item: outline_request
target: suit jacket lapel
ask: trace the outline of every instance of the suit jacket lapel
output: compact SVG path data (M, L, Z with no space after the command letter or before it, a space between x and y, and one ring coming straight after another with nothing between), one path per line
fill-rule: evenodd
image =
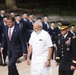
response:
M16 32L17 26L16 28L16 24L15 26L12 34L11 40L11 42Z
M8 32L8 26L6 26L6 29L5 34L7 38L8 42L9 41Z

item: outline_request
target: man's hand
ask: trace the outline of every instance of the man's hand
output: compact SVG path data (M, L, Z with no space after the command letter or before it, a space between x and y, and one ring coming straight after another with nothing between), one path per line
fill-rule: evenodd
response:
M27 58L27 54L23 54L23 56L26 60Z
M75 68L72 64L70 68L72 69L70 70L75 70L76 68L76 66Z
M30 58L27 58L26 62L28 66L29 64L30 66Z
M60 65L58 64L60 63L56 62L56 66Z
M0 48L0 53L2 53L3 49L4 48Z
M50 67L51 63L50 60L47 60L45 63L46 68L47 67Z

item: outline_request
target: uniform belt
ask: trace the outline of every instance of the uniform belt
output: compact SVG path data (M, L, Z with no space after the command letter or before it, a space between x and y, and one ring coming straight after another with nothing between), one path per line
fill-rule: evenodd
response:
M31 32L34 30L27 30Z

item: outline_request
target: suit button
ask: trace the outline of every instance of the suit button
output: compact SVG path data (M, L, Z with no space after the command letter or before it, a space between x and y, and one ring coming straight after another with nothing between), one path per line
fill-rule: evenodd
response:
M61 48L62 50L64 49L62 48Z
M63 54L63 51L62 52Z
M62 46L63 48L63 45Z

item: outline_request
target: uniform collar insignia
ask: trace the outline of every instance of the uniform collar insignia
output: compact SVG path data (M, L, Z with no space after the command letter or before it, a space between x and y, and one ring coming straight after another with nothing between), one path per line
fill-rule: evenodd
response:
M71 37L74 39L76 38L76 36Z

